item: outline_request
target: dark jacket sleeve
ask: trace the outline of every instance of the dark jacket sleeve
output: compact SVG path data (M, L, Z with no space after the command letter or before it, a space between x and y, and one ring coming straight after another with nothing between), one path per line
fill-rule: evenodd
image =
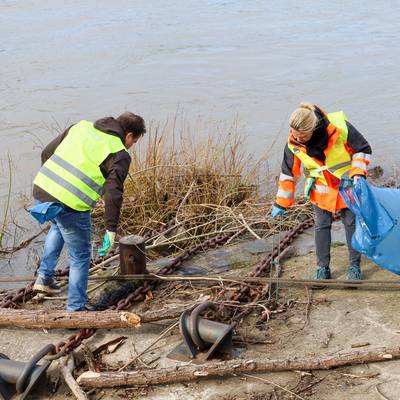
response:
M347 142L349 146L354 152L355 153L359 153L361 152L367 154L372 154L372 150L369 144L365 138L363 136L350 122L346 121L347 126L348 130L348 137Z
M283 174L291 176L294 176L293 170L294 162L294 156L293 152L289 149L287 142L284 150L284 154L281 167L281 170Z
M67 135L69 131L69 129L74 125L71 125L63 132L50 142L43 150L41 154L41 159L42 165L51 157L58 146L64 139Z
M100 167L103 174L106 180L104 187L104 194L103 196L105 204L105 221L106 229L113 232L116 232L119 221L122 204L123 200L124 182L128 174L131 158L129 154L124 149L107 157Z

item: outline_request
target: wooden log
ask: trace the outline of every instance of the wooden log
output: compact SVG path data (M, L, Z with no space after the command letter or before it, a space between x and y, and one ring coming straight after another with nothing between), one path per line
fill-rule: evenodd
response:
M400 346L391 348L377 348L371 351L342 353L334 356L324 356L312 358L302 358L267 360L250 360L241 359L225 361L215 361L200 365L193 364L177 365L173 367L160 369L152 369L124 372L105 372L97 373L90 371L83 373L78 377L77 382L82 386L88 388L120 387L125 386L157 385L188 382L192 382L202 378L210 378L236 375L242 373L256 373L299 370L324 370L344 366L355 365L381 361L386 361L400 358Z
M176 318L180 316L183 311L194 306L191 304L174 308L164 309L153 311L148 311L138 315L134 313L123 311L113 311L109 310L103 311L88 311L70 312L62 310L40 310L8 309L0 309L0 327L17 327L33 329L68 329L73 328L80 329L84 328L103 329L134 327L144 323Z

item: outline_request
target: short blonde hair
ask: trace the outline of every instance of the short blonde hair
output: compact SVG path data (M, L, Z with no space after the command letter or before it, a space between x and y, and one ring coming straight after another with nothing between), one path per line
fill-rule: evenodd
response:
M306 102L302 102L298 108L291 114L289 121L289 126L294 129L301 132L313 132L318 124L318 118L315 112L315 107L313 104Z

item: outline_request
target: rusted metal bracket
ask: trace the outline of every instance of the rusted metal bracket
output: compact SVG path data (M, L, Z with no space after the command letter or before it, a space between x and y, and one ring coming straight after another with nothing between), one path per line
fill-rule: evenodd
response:
M52 362L47 360L41 365L37 365L38 361L39 361L48 354L55 352L55 346L50 344L43 348L26 363L23 362L10 360L6 355L0 353L0 398L4 400L8 400L13 398L16 393L20 394L19 399L24 400L30 395L32 391L43 391L47 388L46 372L51 363Z

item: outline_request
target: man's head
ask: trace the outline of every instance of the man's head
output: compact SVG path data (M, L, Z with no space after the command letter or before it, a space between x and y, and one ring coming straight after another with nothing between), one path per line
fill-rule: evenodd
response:
M143 136L146 131L145 124L143 118L130 112L125 112L118 117L117 116L117 120L120 124L124 130L125 134L125 147L128 149L139 140L141 136Z
M312 136L314 131L317 127L319 121L317 116L315 112L315 106L310 103L301 103L299 108L296 109L291 115L289 121L290 128L290 132L295 138L295 139L301 143L305 143L310 140Z

